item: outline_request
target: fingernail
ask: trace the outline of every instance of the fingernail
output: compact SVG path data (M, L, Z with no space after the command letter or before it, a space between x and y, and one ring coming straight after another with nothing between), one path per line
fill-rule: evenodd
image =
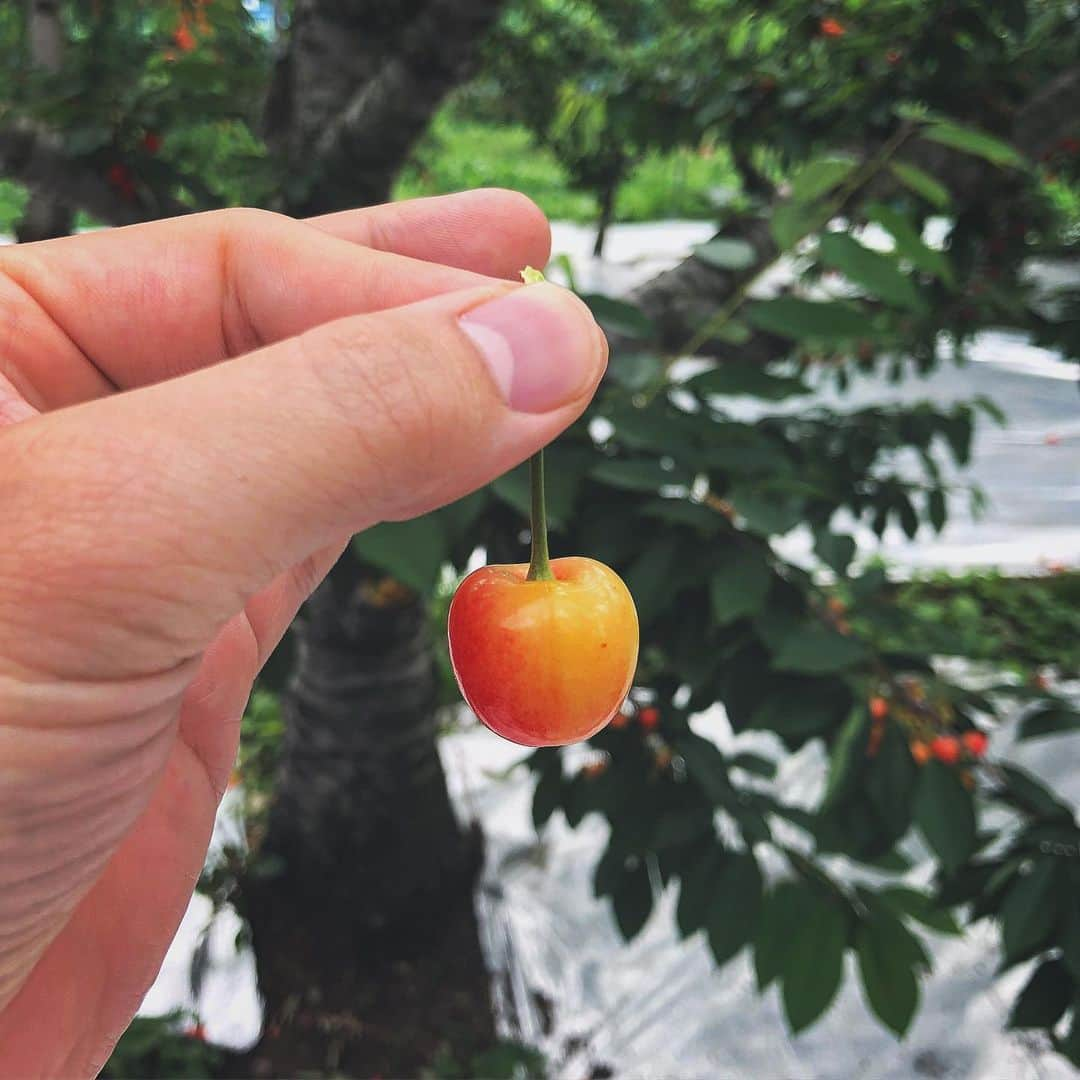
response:
M598 381L607 357L604 339L587 307L570 292L549 283L524 287L472 309L460 317L460 325L480 351L503 398L516 412L545 413L575 400Z

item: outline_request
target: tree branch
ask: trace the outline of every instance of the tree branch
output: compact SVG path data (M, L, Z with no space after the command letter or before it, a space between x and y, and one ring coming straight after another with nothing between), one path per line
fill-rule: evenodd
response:
M746 271L734 273L714 268L693 256L634 290L628 298L650 317L658 329L654 345L664 351L677 350L747 278L753 278L780 255L764 218L751 218L733 223L734 227L716 235L747 240L758 254L758 262ZM1077 130L1080 116L1080 68L1063 72L1031 97L1014 115L1010 137L1013 144L1030 159L1036 160L1066 134ZM950 189L972 192L984 187L996 173L979 159L926 140L914 142L903 159L943 179ZM738 346L718 340L705 343L701 352L722 360L736 358L762 364L778 357L790 348L790 341L759 332ZM886 196L896 183L885 175L867 187L876 198ZM624 344L617 335L609 334L614 350Z

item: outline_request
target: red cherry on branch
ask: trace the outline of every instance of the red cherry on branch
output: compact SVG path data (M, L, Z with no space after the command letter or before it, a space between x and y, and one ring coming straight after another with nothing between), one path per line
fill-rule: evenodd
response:
M960 743L954 736L938 736L931 742L930 747L932 755L945 764L949 765L954 764L960 759Z
M653 730L658 726L660 719L660 714L658 709L654 707L647 707L642 709L639 714L639 721L642 727L648 730Z
M984 755L988 746L988 738L985 733L978 731L968 731L962 737L962 741L965 747L972 757L980 757Z

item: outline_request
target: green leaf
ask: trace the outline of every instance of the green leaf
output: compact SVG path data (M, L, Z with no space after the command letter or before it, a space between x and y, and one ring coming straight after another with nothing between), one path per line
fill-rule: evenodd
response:
M642 460L612 460L600 462L590 472L594 478L610 486L630 491L656 492L662 486L685 483L688 478L684 473L664 469L658 461Z
M963 931L949 911L937 905L933 897L906 886L893 886L882 891L877 895L881 901L897 911L940 933L955 936L962 935Z
M677 925L682 936L687 938L705 925L709 917L710 907L716 898L715 879L722 854L716 847L710 847L698 861L681 877L676 916Z
M1020 741L1064 734L1080 730L1080 713L1057 703L1045 703L1025 715L1020 723L1017 737Z
M533 794L532 817L534 827L538 829L547 822L555 811L561 805L563 780L560 762L554 767L548 768L541 774Z
M647 315L634 305L602 294L585 294L580 297L588 306L596 319L606 329L614 334L633 339L649 339L655 336L656 332L655 324Z
M827 222L829 215L827 210L819 205L791 202L779 206L773 213L769 223L770 231L780 251L785 252L795 248L803 238L821 228Z
M438 521L431 514L423 517L401 522L385 522L372 527L354 537L352 544L353 552L361 559L372 564L402 583L421 593L429 592L436 584L442 565L449 559L449 546L445 534Z
M754 943L754 961L758 992L762 992L780 975L787 952L791 927L802 915L804 887L789 881L778 884L763 900Z
M876 756L868 762L865 788L872 804L888 827L892 835L901 836L906 833L911 823L913 793L919 769L911 756L907 740L895 724L888 724Z
M612 893L613 908L617 925L624 939L629 941L639 933L647 921L653 905L652 887L645 862L641 859L633 869L625 870Z
M939 534L944 527L947 517L946 501L944 491L940 488L933 488L927 496L927 516L932 526Z
M690 778L695 781L713 803L721 805L732 802L737 795L728 775L728 762L722 753L712 742L691 732L685 732L674 740L676 750L683 758Z
M783 535L801 523L804 517L802 499L773 495L748 487L737 487L730 492L728 500L745 523L749 531L766 536Z
M869 716L865 709L860 705L853 708L832 745L828 776L822 803L823 810L835 805L849 792L866 759L866 749L869 730Z
M760 329L795 339L810 339L825 343L844 342L865 337L872 331L870 317L855 307L844 303L811 301L790 297L752 303L747 309L746 318Z
M917 940L886 907L874 904L869 910L867 917L858 922L855 932L855 947L862 984L868 1001L875 1014L898 1036L902 1037L909 1028L919 1002L919 984L916 972L923 964L925 954Z
M925 129L922 134L926 138L941 144L982 158L996 165L1017 168L1023 167L1025 163L1023 156L1011 145L983 132L949 123L937 123Z
M717 554L718 565L712 572L709 583L713 615L716 625L723 626L761 610L767 596L772 579L772 571L760 552L749 545L729 546Z
M821 1016L832 1002L841 982L843 970L843 956L848 936L848 923L846 911L836 902L808 884L799 884L800 902L796 921L786 928L787 946L782 965L782 999L788 1022L794 1034L803 1030Z
M709 944L717 967L722 966L754 938L761 909L763 884L757 861L750 852L730 854L722 859L713 883L714 893L712 906L707 925Z
M939 761L931 761L924 766L915 789L914 804L914 817L926 841L947 871L956 870L974 851L976 826L972 797L962 784L954 771Z
M703 504L676 498L661 498L644 506L639 512L644 516L659 519L673 524L689 526L709 535L716 533L724 523L724 517L715 510Z
M742 752L733 756L729 761L731 766L740 768L751 774L771 780L776 774L776 762L771 759L749 752Z
M814 551L818 558L840 576L846 575L849 566L856 553L856 545L854 539L848 535L833 533L827 529L820 529L815 532L815 540Z
M774 667L778 670L821 674L839 671L852 667L864 661L869 655L864 643L838 633L822 624L809 623L796 634L788 637L774 654Z
M641 623L646 624L671 602L670 577L678 551L678 545L674 537L670 537L648 546L629 568L626 575L626 583L633 597Z
M1080 986L1080 906L1075 901L1066 913L1063 919L1060 942L1063 961L1076 982Z
M944 252L933 249L924 244L916 225L901 213L881 203L873 203L864 208L868 219L876 222L887 230L894 239L897 253L912 263L915 267L939 278L950 286L955 286L955 276L948 258Z
M1031 949L1045 941L1052 931L1058 915L1057 868L1051 857L1037 860L1028 873L1018 876L1004 895L999 912L1002 925L1002 939L1005 958L1009 962L1024 957Z
M726 362L690 380L687 386L699 393L732 396L746 395L773 401L783 400L792 396L811 393L812 389L798 376L780 376L771 374L758 364L731 362Z
M825 264L841 272L852 282L886 303L894 306L916 311L926 310L926 302L916 286L900 269L895 258L867 249L846 233L827 233L820 238L818 255Z
M940 210L947 209L951 202L951 196L947 188L923 170L911 164L900 162L893 162L890 167L895 176L900 182Z
M1006 1026L1010 1029L1051 1028L1060 1020L1076 991L1076 986L1062 959L1050 959L1045 961L1036 969L1015 1002Z
M1002 797L1007 801L1028 813L1040 818L1073 822L1074 814L1071 808L1057 798L1043 785L1025 771L1013 765L1003 764L999 765L999 774L1005 782Z
M747 726L753 729L770 730L787 739L800 739L823 733L845 716L850 706L850 698L842 684L838 685L831 681L784 676L771 679L771 691L755 709Z
M757 255L753 246L745 240L719 237L702 244L696 245L693 249L694 256L711 266L730 271L744 270L754 265L757 260Z
M800 203L810 202L830 192L848 177L858 164L857 159L851 157L831 156L812 160L798 170L791 182L791 197L793 201Z
M626 352L620 350L612 358L608 368L608 373L612 381L632 392L639 392L654 384L664 373L664 361L659 357L650 353Z

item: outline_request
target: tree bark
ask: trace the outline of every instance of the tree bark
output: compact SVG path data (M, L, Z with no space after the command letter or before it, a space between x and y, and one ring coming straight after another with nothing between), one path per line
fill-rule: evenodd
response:
M266 118L272 142L284 156L292 182L284 197L284 208L294 214L315 214L387 200L393 182L445 95L474 74L483 37L506 0L413 0L404 11L376 4L382 16L372 21L368 3L330 4L323 0L310 0L301 7L286 57L280 62ZM318 67L317 81L304 75Z
M17 226L15 232L17 242L22 243L51 239L69 235L74 221L74 215L69 205L51 194L36 188L31 194L22 217Z
M24 11L26 42L26 62L28 67L56 74L62 67L65 42L58 0L24 0ZM53 191L42 186L32 190L22 218L16 228L16 240L21 243L55 238L70 234L74 218L72 206Z
M460 828L451 805L436 745L435 680L425 608L420 599L394 583L368 576L347 553L307 605L297 625L298 662L284 701L286 729L281 768L264 837L241 894L253 933L268 1033L254 1056L274 1073L314 1064L309 1036L332 1016L340 1041L338 1067L410 1076L429 1061L447 1030L459 1031L466 1044L482 1045L494 1039L487 980L471 903L481 855L478 833Z
M619 180L611 180L602 191L600 202L600 211L597 226L597 231L592 254L594 258L602 258L607 231L612 221L616 196L619 184Z

